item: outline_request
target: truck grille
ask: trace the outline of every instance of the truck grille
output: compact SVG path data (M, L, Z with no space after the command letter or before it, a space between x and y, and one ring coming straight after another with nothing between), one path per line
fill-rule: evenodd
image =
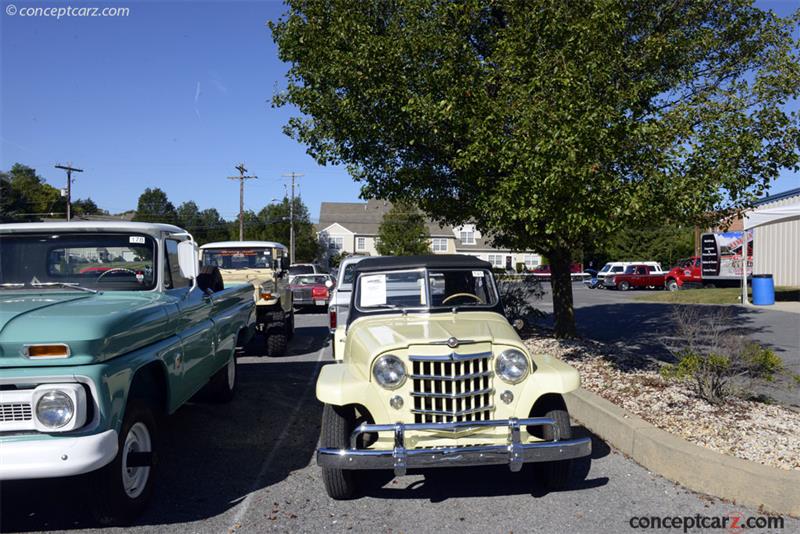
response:
M7 422L30 421L32 418L32 409L30 403L2 403L0 406L0 422Z
M493 389L492 384L493 374L490 369L491 352L464 355L455 353L445 356L411 356L412 370L412 388L413 405L414 423L479 421L491 419Z

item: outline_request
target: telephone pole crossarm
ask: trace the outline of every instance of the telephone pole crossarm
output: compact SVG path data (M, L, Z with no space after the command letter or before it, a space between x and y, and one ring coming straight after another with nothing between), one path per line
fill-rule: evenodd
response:
M71 194L72 172L84 172L83 170L78 168L72 167L72 163L65 165L55 165L54 168L65 170L67 175L66 200L66 220L69 222L71 219Z
M240 198L239 223L239 240L243 242L244 232L244 223L243 219L244 211L244 181L250 179L257 179L257 176L246 176L247 170L242 162L234 168L239 171L240 175L228 177L226 178L233 180L239 180Z

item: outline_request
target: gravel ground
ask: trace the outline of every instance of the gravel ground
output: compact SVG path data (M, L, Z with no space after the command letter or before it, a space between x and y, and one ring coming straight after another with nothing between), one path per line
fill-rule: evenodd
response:
M558 340L542 335L532 335L525 342L534 353L546 353L568 362L579 370L583 388L595 393L641 417L657 427L682 437L688 441L725 454L788 470L800 470L800 413L788 408L751 401L735 399L722 407L713 406L698 397L684 384L664 381L658 373L658 364L622 347L588 340Z

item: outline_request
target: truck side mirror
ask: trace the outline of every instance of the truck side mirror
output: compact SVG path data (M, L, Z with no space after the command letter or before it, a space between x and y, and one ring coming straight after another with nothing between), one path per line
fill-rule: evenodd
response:
M329 279L325 281L324 285L329 289L331 289L332 288L334 284L332 280Z
M284 271L288 270L290 265L288 257L284 256L280 258L280 269Z
M180 242L177 246L178 258L179 267L182 275L186 278L194 279L198 276L199 270L198 255L196 243L188 240Z

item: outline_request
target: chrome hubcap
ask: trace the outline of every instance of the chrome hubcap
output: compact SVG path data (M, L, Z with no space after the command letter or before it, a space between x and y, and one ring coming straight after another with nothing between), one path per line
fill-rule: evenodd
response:
M128 456L130 453L147 452L152 452L152 440L148 429L144 423L137 422L130 428L126 437L122 452L122 477L123 487L126 495L132 499L139 497L145 489L150 473L150 467L128 467Z

